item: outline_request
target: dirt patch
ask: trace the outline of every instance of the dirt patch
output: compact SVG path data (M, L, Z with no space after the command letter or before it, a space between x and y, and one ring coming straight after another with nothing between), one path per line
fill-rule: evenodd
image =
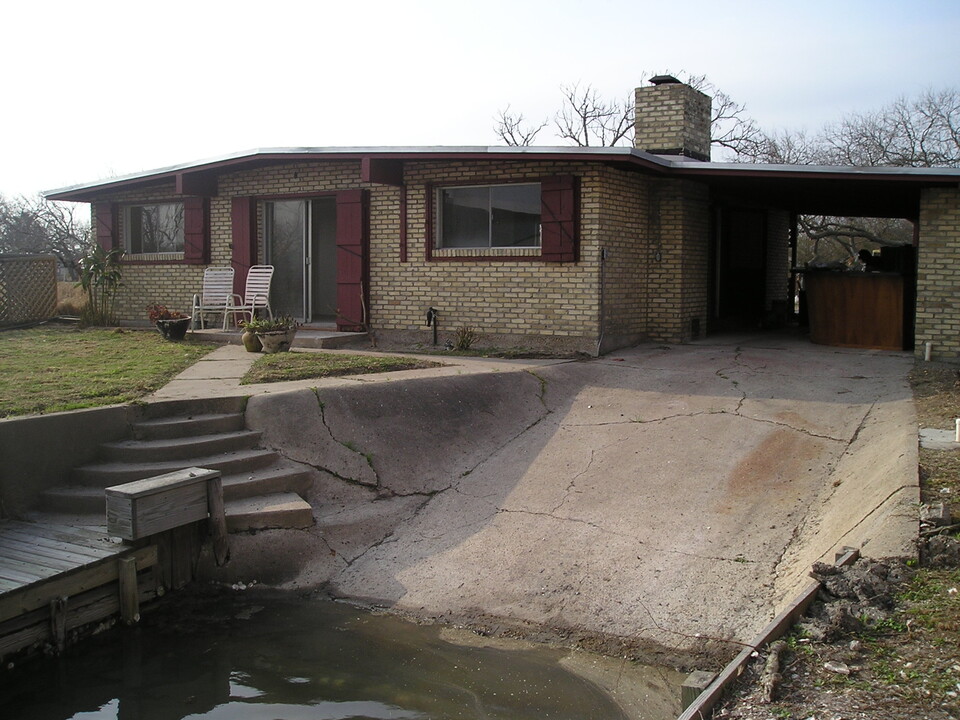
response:
M770 679L763 674L771 650L759 652L723 702L714 710L713 717L747 720L789 719L850 720L857 718L880 718L900 720L960 718L960 536L955 522L960 510L960 451L921 449L919 457L922 500L935 510L926 512L921 528L919 565L895 559L878 562L860 561L850 569L839 571L829 566L817 565L810 574L824 584L812 609L785 640L772 697L764 697ZM910 376L920 427L949 430L960 412L960 374L955 366L919 362Z

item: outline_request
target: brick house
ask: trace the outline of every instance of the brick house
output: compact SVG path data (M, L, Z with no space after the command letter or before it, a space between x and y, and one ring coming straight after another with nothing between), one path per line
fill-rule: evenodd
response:
M438 309L441 331L467 324L500 344L559 346L596 354L643 341L682 342L728 327L757 327L765 316L791 306L791 266L796 243L795 216L801 213L908 218L915 223L916 293L905 303L918 349L930 341L936 358L960 360L960 171L952 169L870 168L726 164L710 162L710 98L669 76L636 90L636 148L553 147L296 148L260 150L61 189L47 194L50 199L90 202L97 240L106 248L124 247L124 286L119 301L123 323L144 324L146 304L157 302L187 310L206 266L234 266L238 292L251 264L274 264L273 308L309 323L353 331L368 327L382 335L424 333L427 308Z

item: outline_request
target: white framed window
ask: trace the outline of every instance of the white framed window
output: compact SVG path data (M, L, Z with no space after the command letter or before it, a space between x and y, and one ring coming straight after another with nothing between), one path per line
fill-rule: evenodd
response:
M437 189L438 223L437 248L538 248L541 244L541 183L516 183L514 184L448 187Z
M123 208L124 248L130 255L158 255L184 252L184 206L182 202L173 202L127 206Z

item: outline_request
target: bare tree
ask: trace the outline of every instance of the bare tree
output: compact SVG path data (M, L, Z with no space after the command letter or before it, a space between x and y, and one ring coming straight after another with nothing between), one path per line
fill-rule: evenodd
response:
M633 144L634 121L635 105L629 96L625 101L602 98L590 84L581 89L578 83L572 85L561 86L564 102L555 117L555 123L559 137L578 146L615 146L619 144Z
M859 251L864 248L905 245L912 243L912 228L909 223L898 219L880 218L857 218L809 215L800 215L798 219L798 263L805 264L812 261L850 264L857 261Z
M755 121L749 116L745 105L734 100L726 93L721 90L704 75L688 75L686 83L712 98L711 131L711 145L732 151L735 155L748 154L757 150L764 140L764 135Z
M759 141L734 148L740 161L832 165L920 167L960 167L960 89L949 88L941 90L927 90L915 99L901 98L891 104L873 112L853 114L825 127L811 138L802 132L779 131L761 134Z
M926 167L960 167L960 89L950 88L939 90L929 89L912 99L902 98L876 111L852 114L810 136L802 132L779 131L762 134L759 143L736 148L737 161L768 163L871 166ZM798 219L801 258L830 261L853 260L860 249L908 244L912 242L912 229L908 221L841 217L803 216Z
M835 125L826 127L821 135L825 154L836 163L866 166L935 167L960 167L960 92L956 89L928 90L915 99L900 98L892 104L872 113L856 114L845 118Z
M0 196L0 253L53 254L73 279L79 278L80 260L86 253L92 242L89 224L76 218L69 206L49 201L41 196L31 199L23 197L13 200L9 200Z
M562 105L553 118L557 136L563 140L577 146L613 146L619 144L632 145L634 126L634 104L630 98L624 101L603 99L592 85L581 87L579 83L561 86ZM523 114L511 112L509 104L506 109L499 111L494 128L496 136L508 146L530 146L536 137L550 122L546 119L538 125L526 124Z
M634 145L635 101L632 92L624 99L603 98L591 84L561 85L562 102L553 119L557 135L564 142L583 147L599 146ZM747 115L745 106L736 102L718 88L704 75L687 75L686 83L713 97L711 124L713 145L731 150L739 157L752 153L759 156L759 148L765 138L756 123ZM509 106L504 110L499 111L493 131L501 141L510 146L530 145L542 129L548 125L547 119L538 125L525 125L523 115L513 113ZM650 76L644 73L640 81Z
M509 104L506 109L498 111L498 116L494 130L498 137L508 146L527 146L531 145L539 132L548 124L546 120L536 126L526 125L524 115L511 113Z

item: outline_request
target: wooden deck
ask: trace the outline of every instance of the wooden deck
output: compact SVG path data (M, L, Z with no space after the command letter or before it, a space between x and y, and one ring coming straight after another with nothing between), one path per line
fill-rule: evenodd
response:
M220 471L201 468L188 468L152 478L107 488L107 535L84 528L44 523L31 523L0 519L0 659L20 651L42 648L61 652L68 641L94 631L104 620L111 624L117 615L126 625L140 621L140 604L186 584L195 577L198 560L208 529L212 532L213 556L219 566L227 562L229 551Z
M156 583L152 577L138 577L137 573L157 564L157 546L152 544L139 547L114 542L105 536L83 528L0 520L0 657L38 643L49 642L53 647L62 648L67 633L81 626L119 613L129 620L138 612L139 601L156 595Z

